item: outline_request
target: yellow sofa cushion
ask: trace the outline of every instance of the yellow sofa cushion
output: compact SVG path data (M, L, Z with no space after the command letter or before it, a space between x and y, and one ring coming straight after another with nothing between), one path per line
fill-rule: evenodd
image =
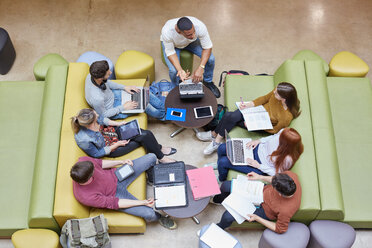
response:
M14 233L11 238L13 244L15 248L57 248L61 247L59 244L59 236L53 231L45 229L23 229L25 230L20 230Z
M69 219L74 218L86 218L90 216L90 208L82 205L74 198L72 187L72 180L69 174L71 168L78 158L86 155L76 144L70 122L70 118L75 115L81 109L89 107L84 98L84 89L85 79L89 72L89 66L85 63L70 63L67 81L64 110L63 116L57 175L54 208L54 216L60 227ZM127 223L132 223L131 218L137 218L138 223L142 223L143 226L141 230L145 228L145 223L141 218L130 216L129 221L125 221L126 213L116 212L117 217L108 220L109 228L111 228L112 219L121 218L121 225L117 225L112 230L124 233L128 225ZM146 184L144 173L141 177L135 180L132 194L142 200L146 196ZM145 155L145 150L141 147L117 159L135 159L141 156ZM142 129L147 129L147 118L146 114L140 114L127 118L128 121L137 118ZM116 82L130 85L143 86L146 79L137 79L135 80L117 80Z

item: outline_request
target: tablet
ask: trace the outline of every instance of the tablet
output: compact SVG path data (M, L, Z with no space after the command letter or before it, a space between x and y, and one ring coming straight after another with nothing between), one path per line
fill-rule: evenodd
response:
M139 135L141 135L141 130L137 119L131 121L126 123L127 124L122 125L117 128L117 132L120 140L128 140L133 138Z
M205 118L212 117L213 115L213 111L211 106L202 106L204 107L200 107L194 108L195 118Z
M115 174L120 182L127 178L134 173L134 170L131 165L127 164L124 164L124 165L116 169Z

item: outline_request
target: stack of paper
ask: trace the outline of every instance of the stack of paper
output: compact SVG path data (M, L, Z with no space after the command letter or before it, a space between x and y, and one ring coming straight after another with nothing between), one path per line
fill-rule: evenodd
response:
M214 223L212 223L199 239L202 241L210 247L213 248L232 248L237 244L237 240L222 229Z
M263 191L264 183L257 181L250 181L246 176L238 175L237 179L232 179L232 189L231 193L222 203L222 204L236 220L239 225L247 219L249 220L248 214L253 214L256 209L255 205L260 205L263 201Z
M239 108L240 102L236 102L236 104L239 109L243 115L248 131L262 130L273 129L269 114L268 113L265 108L261 105L257 106L258 107L253 107L242 109Z
M208 166L208 167L199 168L197 169L187 170L186 172L191 188L194 199L194 200L198 200L207 197L213 196L221 193L219 186L212 167Z

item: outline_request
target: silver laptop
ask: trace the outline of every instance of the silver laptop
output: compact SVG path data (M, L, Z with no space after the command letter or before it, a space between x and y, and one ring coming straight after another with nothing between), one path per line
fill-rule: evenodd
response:
M150 88L149 76L147 76L146 81L144 87L136 87L141 90L139 92L135 92L132 94L129 93L124 90L122 92L122 104L123 104L128 101L134 101L138 103L138 104L137 108L129 110L125 110L121 112L124 113L141 113L145 112L145 110L148 104L149 100L149 86Z
M204 96L203 84L201 82L197 83L193 83L192 80L193 79L188 79L181 83L179 85L179 90L181 98L183 97L190 98L198 98L198 96Z
M246 148L246 144L252 140L249 138L231 138L225 129L226 145L228 158L233 165L241 166L242 165L247 165L246 159L249 158L254 159L253 154L253 149L250 149Z

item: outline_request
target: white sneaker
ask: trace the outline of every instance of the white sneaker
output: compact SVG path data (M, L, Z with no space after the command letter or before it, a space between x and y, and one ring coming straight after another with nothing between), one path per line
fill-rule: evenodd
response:
M213 168L215 170L217 170L218 166L216 162L213 162L205 164L204 163L203 167L208 167L209 166Z
M206 131L208 132L200 132L196 133L197 138L202 141L211 141L215 138L212 136L212 132L210 131Z
M203 151L205 155L209 155L216 151L221 143L217 143L214 141L213 141L203 150L205 151Z

